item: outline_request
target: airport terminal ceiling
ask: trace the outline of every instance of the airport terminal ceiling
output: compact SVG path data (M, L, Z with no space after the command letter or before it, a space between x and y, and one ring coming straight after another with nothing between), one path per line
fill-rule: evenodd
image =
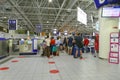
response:
M6 28L8 27L8 20L11 19L17 19L18 21L18 29L22 29L31 30L31 31L35 29L35 26L39 24L42 25L42 30L45 31L50 31L54 28L56 28L62 31L65 30L71 31L76 30L78 30L82 32L90 32L94 31L93 26L95 23L98 19L98 12L95 7L94 4L93 0L52 0L52 2L49 2L49 0L0 0L0 25L1 25ZM77 20L77 8L78 6L82 9L87 13L87 19L88 19L87 23L87 27L83 24L79 23ZM92 24L91 15L93 16L93 22L94 24Z

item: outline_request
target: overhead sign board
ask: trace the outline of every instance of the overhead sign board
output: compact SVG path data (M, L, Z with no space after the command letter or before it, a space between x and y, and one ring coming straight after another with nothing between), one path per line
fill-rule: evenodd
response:
M83 10L78 7L77 8L77 21L78 21L86 25L87 25L87 15Z
M8 29L11 30L17 30L17 20L9 20L8 23Z

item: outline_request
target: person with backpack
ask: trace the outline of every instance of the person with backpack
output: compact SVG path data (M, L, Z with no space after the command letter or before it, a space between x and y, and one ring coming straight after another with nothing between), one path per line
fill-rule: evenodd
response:
M72 35L71 34L68 38L67 42L68 48L68 54L71 55L72 53L73 41Z
M77 37L76 35L74 40L75 44L75 48L76 50L74 58L77 58L78 56L78 52L80 52L80 59L82 59L82 53L83 43L83 39L80 35L80 33L77 33Z
M67 37L65 35L63 42L64 51L67 52Z

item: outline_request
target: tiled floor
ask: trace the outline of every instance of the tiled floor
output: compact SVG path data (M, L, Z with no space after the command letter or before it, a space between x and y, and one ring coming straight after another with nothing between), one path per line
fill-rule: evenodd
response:
M54 57L49 59L45 57L34 56L34 57L17 58L17 57L3 64L0 65L0 67L9 67L9 70L0 71L0 80L120 80L120 65L116 64L109 64L107 60L103 60L96 58L95 58L90 54L89 53L87 54L84 53L85 60L75 59L71 56L63 53L60 54L62 55ZM59 73L53 74L52 75L49 71L53 69L55 69L59 70ZM19 60L19 62L11 63L12 60ZM54 64L49 64L50 61L54 61L56 63Z

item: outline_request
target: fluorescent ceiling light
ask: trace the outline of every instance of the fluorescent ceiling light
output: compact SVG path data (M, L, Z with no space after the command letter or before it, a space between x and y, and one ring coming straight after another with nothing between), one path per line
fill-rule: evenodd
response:
M58 32L54 31L52 32L55 34Z
M3 17L5 19L8 17L5 17L7 16Z
M49 23L49 21L46 22Z
M58 29L53 29L56 31Z
M49 0L49 2L52 2L52 0Z

